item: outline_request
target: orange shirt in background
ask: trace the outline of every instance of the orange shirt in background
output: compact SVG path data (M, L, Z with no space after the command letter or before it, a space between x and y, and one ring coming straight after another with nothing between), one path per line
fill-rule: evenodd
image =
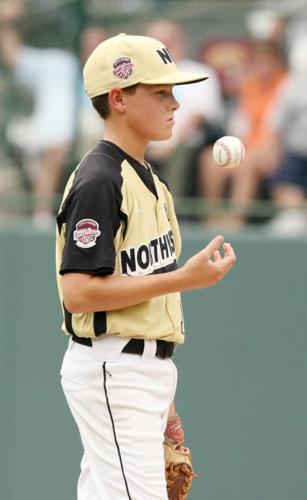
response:
M270 138L272 133L267 119L268 115L283 81L287 75L287 71L281 70L269 81L264 82L256 77L251 76L247 78L241 89L240 106L240 110L247 122L247 132L245 137L243 137L244 142L247 149L251 149L260 144L265 142Z

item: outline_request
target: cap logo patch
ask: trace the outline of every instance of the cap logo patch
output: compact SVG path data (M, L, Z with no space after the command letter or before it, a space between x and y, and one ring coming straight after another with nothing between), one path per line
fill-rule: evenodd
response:
M130 58L128 57L119 57L113 64L113 73L117 78L124 79L128 79L131 75L133 71L133 66L134 66Z
M76 224L76 228L73 234L73 238L75 242L76 240L76 245L81 248L90 248L96 245L97 238L101 235L101 231L99 229L99 224L95 220L91 219L82 219Z

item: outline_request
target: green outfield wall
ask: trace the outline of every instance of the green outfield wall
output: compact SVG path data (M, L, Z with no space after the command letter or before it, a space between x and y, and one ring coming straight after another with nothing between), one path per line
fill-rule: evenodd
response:
M185 425L187 445L192 449L197 476L190 496L190 500L307 500L306 466L307 462L306 334L307 320L307 239L274 240L259 231L229 236L237 252L238 262L230 275L216 287L208 290L187 293L183 295L186 323L186 345L177 349L175 358L179 373L177 405ZM28 227L4 227L0 227L0 329L1 337L0 360L1 431L0 464L0 500L77 500L75 490L81 452L78 435L60 388L58 373L67 341L60 331L61 320L54 275L54 234L41 234ZM183 260L204 246L211 236L202 228L187 226L183 228Z

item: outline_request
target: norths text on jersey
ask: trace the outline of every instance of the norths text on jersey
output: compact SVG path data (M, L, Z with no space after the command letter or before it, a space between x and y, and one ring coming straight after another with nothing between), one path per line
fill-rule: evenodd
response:
M176 262L174 237L171 229L168 232L149 241L149 243L123 250L120 253L121 266L122 274L134 276L132 275L151 274L156 270Z

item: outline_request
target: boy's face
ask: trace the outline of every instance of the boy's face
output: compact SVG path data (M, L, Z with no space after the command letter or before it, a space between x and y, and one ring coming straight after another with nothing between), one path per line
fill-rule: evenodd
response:
M174 113L179 108L179 104L175 99L172 93L173 85L151 85L139 84L134 94L124 94L125 110L126 123L136 134L143 141L159 141L169 139L172 134L172 130L174 123Z

